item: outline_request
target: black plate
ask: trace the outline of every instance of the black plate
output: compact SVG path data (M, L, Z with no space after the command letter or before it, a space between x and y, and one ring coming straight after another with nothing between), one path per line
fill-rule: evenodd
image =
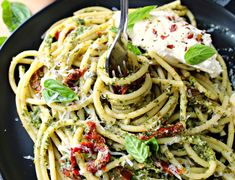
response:
M21 51L29 49L38 49L41 42L41 35L49 28L51 24L58 20L71 15L75 10L94 5L105 6L110 8L119 6L117 0L96 0L92 1L84 0L61 0L56 2L34 16L15 31L5 44L3 46L0 52L0 103L0 170L4 179L11 180L31 180L36 179L33 161L24 158L24 156L33 155L33 144L18 118L15 105L15 98L8 82L8 70L11 59ZM201 0L194 1L190 0L182 0L183 4L187 5L195 15L200 27L210 29L214 42L214 44L225 57L226 62L229 66L229 72L234 70L235 63L234 59L235 53L235 16L216 4L211 3L211 1ZM170 1L162 0L130 0L130 7L138 7L140 6L156 4L160 5ZM230 57L229 61L226 57Z

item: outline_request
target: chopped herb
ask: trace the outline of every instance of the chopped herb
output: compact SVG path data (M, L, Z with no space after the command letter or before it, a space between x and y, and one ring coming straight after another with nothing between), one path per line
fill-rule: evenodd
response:
M79 24L81 25L85 25L85 20L83 19L78 19Z
M85 30L85 27L84 26L80 26L80 27L76 29L76 31L77 35L78 35L82 34Z
M44 45L49 48L50 48L53 40L53 37L50 35L49 35L45 37L44 40Z

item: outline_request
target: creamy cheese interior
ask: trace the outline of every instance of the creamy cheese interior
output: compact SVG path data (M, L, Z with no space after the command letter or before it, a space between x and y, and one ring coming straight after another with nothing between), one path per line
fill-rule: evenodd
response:
M128 32L129 37L132 39L133 44L142 48L148 51L154 51L167 60L172 62L176 61L186 64L184 56L189 47L196 44L203 44L208 46L212 46L212 42L210 34L205 33L205 31L200 30L188 23L182 18L178 16L178 15L171 11L161 11L155 10L150 13L151 17L145 20L140 21L135 24L132 31ZM192 66L210 74L211 77L213 78L219 75L222 71L222 67L216 59L216 53L215 55L203 62L199 64Z

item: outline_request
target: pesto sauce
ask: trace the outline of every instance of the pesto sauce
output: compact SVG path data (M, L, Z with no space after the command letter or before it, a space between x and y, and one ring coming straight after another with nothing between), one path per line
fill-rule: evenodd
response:
M41 118L39 116L41 112L39 108L40 107L34 107L32 112L30 112L30 120L31 118L30 122L35 128L39 129L42 122Z
M183 141L194 145L192 147L194 150L199 156L200 157L205 160L208 161L215 160L215 154L214 152L205 141L201 140L202 139L198 136L186 136L188 137L183 137L182 139Z

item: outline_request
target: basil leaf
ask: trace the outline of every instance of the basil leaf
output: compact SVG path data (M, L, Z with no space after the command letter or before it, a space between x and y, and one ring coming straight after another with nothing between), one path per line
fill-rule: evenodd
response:
M157 142L156 137L155 139L154 137L144 142L146 144L150 146L151 151L155 152L155 153L159 150L159 146Z
M139 8L136 10L132 12L128 15L128 30L131 30L133 27L135 23L148 17L149 17L150 14L149 14L152 10L156 8L156 6L144 6L146 7Z
M44 81L44 88L46 88L42 91L42 95L45 100L47 103L58 102L71 102L77 99L78 99L78 97L76 93L72 90L61 83L60 82L53 79L48 79Z
M216 50L214 48L204 45L200 44L196 44L196 45L191 46L187 51L184 56L184 58L187 64L193 65L197 65L197 64L201 63L211 57L215 54L216 54Z
M2 3L2 17L4 22L8 28L11 32L13 31L27 19L31 16L30 10L23 4L18 2L9 2L8 0L4 0Z
M1 3L2 9L2 18L7 27L10 29L11 25L12 27L11 17L13 16L12 14L11 5L9 1L7 0L3 0L2 5Z
M128 50L132 52L137 55L143 54L142 53L138 47L129 42L128 43Z
M8 37L0 37L0 46L4 43L7 38Z
M140 163L142 163L147 159L150 154L150 150L149 146L144 143L143 141L132 135L127 135L125 138L125 147L127 151L134 159Z

